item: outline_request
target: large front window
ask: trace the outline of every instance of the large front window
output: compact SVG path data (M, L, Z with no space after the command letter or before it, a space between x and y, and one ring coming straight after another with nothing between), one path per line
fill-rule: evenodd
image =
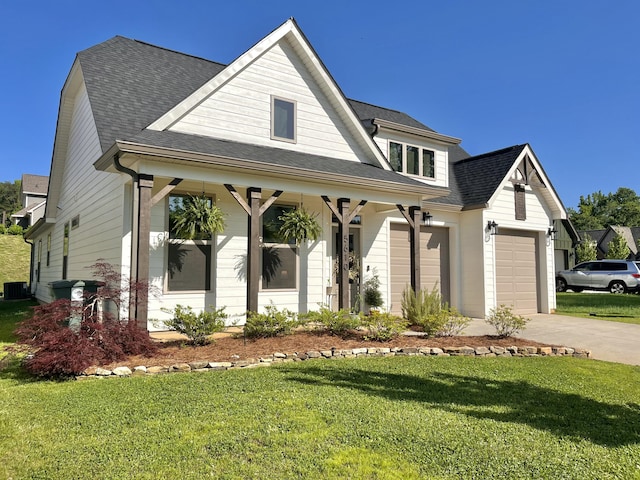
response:
M298 249L294 241L287 243L280 237L279 232L282 222L279 217L295 208L291 206L273 205L262 215L262 236L261 259L262 268L261 285L262 290L281 289L297 289Z
M176 220L184 211L191 199L190 195L169 195L169 230L167 290L172 291L194 291L211 290L212 243L210 234L201 232L197 233L194 240L181 239L175 227ZM208 198L210 206L213 200Z

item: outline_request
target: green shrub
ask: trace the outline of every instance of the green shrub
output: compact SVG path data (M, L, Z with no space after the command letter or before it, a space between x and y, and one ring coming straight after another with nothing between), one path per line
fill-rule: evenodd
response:
M302 324L297 319L296 314L286 309L280 310L272 303L265 307L265 313L249 312L247 316L247 320L244 329L245 336L249 338L259 338L272 337L291 334L294 328Z
M24 230L22 226L13 224L5 232L11 235L22 235Z
M364 338L367 340L384 341L390 340L398 336L408 328L408 322L400 317L392 314L389 312L382 312L374 311L368 316L364 316L362 320L362 324L368 331Z
M0 224L0 234L6 234L6 226L4 224Z
M376 270L374 267L371 277L367 279L364 283L364 300L366 304L373 308L377 308L383 306L383 301L382 294L380 290L380 283L378 275Z
M491 309L490 314L485 320L488 324L493 326L496 330L499 337L508 337L525 328L526 324L531 320L520 315L514 314L511 307L502 304L498 307Z
M173 310L162 308L162 311L173 315L172 319L163 321L165 325L188 337L189 341L194 345L204 345L212 341L209 336L215 333L223 331L225 327L225 320L228 316L224 311L225 307L209 311L205 310L199 313L194 312L190 306L184 307L178 304Z
M303 316L308 321L320 324L321 328L333 335L344 336L353 330L357 329L362 323L360 316L352 314L348 310L344 309L337 311L332 311L328 306L322 306L319 311L312 311Z
M462 315L455 307L451 307L447 308L443 308L442 312L446 312L446 321L442 328L437 333L438 336L453 336L460 335L470 323L471 319Z
M412 325L420 327L429 335L435 335L446 323L447 317L441 313L442 308L442 298L437 288L436 284L431 291L424 289L416 292L408 285L402 293L402 313L404 318Z

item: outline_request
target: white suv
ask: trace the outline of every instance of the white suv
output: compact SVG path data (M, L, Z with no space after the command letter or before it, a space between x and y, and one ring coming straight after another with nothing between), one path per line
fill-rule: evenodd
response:
M563 292L570 289L577 293L586 290L607 290L612 293L640 292L640 262L636 261L616 260L598 260L580 263L570 270L559 271L556 275L556 291Z

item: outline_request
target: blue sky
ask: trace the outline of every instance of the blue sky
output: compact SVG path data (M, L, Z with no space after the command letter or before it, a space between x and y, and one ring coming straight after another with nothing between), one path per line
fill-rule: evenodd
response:
M13 181L25 173L49 175L60 91L77 52L115 36L120 35L224 63L232 61L288 18L293 16L345 94L351 98L403 111L439 132L462 139L462 145L472 156L520 143L530 143L566 207L576 207L580 197L597 191L614 192L623 185L640 193L637 145L640 135L640 3L636 0L601 1L589 0L493 0L337 1L307 2L303 0L165 1L0 1L0 16L4 22L0 35L0 89L5 110L0 118L0 181Z

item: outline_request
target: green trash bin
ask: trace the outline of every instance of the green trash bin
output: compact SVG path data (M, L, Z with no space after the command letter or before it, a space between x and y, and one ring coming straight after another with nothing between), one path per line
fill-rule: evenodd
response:
M48 284L51 288L55 299L71 299L72 292L72 288L78 284L78 288L82 286L82 290L91 293L96 293L98 288L104 285L104 282L93 280L61 280L57 281L51 282Z

